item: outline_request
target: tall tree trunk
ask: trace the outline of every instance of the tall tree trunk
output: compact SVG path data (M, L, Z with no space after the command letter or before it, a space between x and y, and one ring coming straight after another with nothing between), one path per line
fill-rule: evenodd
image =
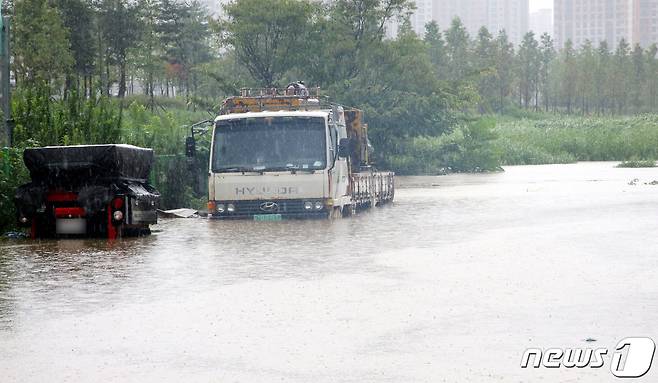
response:
M535 100L534 111L537 112L538 112L539 108L539 94L538 87L535 87L535 92L534 96Z
M125 60L121 60L119 64L119 82L118 97L120 98L124 98L126 93L126 65Z
M105 87L104 91L106 96L109 97L110 95L111 89L111 85L112 83L110 79L110 73L109 60L106 56L105 76L105 80L104 87Z
M87 99L87 94L88 90L87 85L87 76L85 75L83 75L83 90L82 88L83 94L83 98Z
M152 71L149 70L146 87L147 96L149 96L149 107L152 112L154 111L154 84L153 75Z

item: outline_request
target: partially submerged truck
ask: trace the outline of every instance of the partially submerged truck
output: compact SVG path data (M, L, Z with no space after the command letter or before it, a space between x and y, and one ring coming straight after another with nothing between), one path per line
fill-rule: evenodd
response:
M150 225L157 223L157 207L160 195L158 191L147 182L154 158L153 150L127 145L82 145L77 146L56 146L24 149L24 162L30 172L31 182L17 188L15 199L19 224L30 228L31 238L80 237L102 237L111 239L126 236L150 234Z
M358 109L320 102L319 89L308 89L296 82L282 92L276 89L242 89L240 95L224 100L219 116L212 121L212 137L209 170L209 217L221 219L244 218L258 220L279 220L283 218L335 218L353 214L360 210L391 202L394 197L394 172L377 171L372 161L372 148L369 143L367 126L363 121L363 112ZM194 129L187 142L188 155L193 155L195 146Z

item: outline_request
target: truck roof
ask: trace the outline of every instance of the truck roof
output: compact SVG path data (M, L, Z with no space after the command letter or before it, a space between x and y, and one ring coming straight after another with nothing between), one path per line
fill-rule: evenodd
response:
M324 118L328 116L330 112L329 110L300 111L299 111L281 110L283 111L268 111L256 112L234 113L227 114L219 116L215 118L215 122L220 121L236 119L248 118L281 117L322 117Z

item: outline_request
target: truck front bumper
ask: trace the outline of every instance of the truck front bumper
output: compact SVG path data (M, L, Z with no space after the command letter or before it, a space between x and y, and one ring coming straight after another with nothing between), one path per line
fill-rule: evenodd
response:
M289 199L287 200L249 200L227 201L210 201L209 206L210 213L208 217L214 219L243 219L266 220L295 219L319 219L328 218L332 206L327 203L329 201L322 199Z

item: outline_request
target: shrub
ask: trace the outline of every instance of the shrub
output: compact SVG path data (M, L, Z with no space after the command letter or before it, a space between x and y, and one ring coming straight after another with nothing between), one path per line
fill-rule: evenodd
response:
M559 163L582 161L621 161L642 158L658 158L658 115L641 115L630 117L569 117L555 116L540 120L510 120L503 118L501 123L496 126L495 131L499 136L495 144L501 154L502 162L507 165L528 164Z
M629 161L624 161L615 166L618 168L649 168L656 167L656 161L654 160L631 160Z
M493 130L494 122L491 118L476 121L463 123L450 133L438 136L429 137L425 136L413 138L402 142L395 152L389 156L386 165L400 174L442 174L450 172L479 172L500 170L498 150L493 146L493 142L497 137Z
M4 148L0 153L0 233L12 228L16 222L16 212L13 200L16 188L29 180L29 174L23 163L22 156L22 150L11 148L13 149Z
M36 145L40 146L51 145L96 144L117 142L120 135L120 112L107 97L94 97L87 99L72 91L66 99L54 99L47 87L28 87L16 91L13 97L12 107L13 117L15 122L14 143L15 147L22 147L28 145Z

